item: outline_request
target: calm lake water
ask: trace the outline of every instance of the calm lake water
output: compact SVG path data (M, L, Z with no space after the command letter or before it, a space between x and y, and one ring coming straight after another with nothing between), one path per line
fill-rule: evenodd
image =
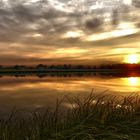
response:
M105 93L108 94L112 94L116 96L125 96L129 95L133 93L138 93L139 95L140 87L140 78L138 77L121 77L105 76L95 75L97 76L90 75L82 76L78 75L80 76L49 76L40 78L36 76L17 77L11 76L4 76L0 78L0 113L5 113L10 111L13 107L25 109L34 109L42 107L50 106L54 106L56 102L57 99L64 97L64 95L83 97L91 93L91 92L94 88L94 95L99 94L106 90L109 90Z

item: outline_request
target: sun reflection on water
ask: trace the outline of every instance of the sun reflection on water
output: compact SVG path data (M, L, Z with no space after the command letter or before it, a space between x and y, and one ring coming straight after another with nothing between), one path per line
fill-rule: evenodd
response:
M140 78L138 77L128 77L130 78L126 78L126 83L131 86L139 86L140 84Z
M114 86L115 91L121 91L129 93L134 92L139 92L140 90L140 77L135 77L131 76L133 77L121 78L121 79L118 85L119 85L117 88ZM116 82L117 84L117 81Z
M137 77L131 77L129 78L128 79L128 84L130 84L132 86L138 86L139 84L139 78Z

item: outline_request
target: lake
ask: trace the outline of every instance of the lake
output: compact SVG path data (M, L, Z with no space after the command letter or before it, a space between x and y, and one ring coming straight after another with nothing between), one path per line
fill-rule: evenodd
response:
M1 114L6 113L10 111L14 108L23 109L35 109L45 107L52 107L56 104L56 100L61 98L65 96L66 95L74 97L77 96L81 98L90 94L93 89L93 94L97 95L102 93L105 92L104 94L109 94L117 96L127 96L131 94L139 93L140 89L140 77L134 76L125 77L119 76L105 75L101 75L97 73L95 74L89 74L63 75L59 75L37 76L33 75L27 76L2 76L0 79L0 112ZM69 104L65 103L65 106L69 107Z

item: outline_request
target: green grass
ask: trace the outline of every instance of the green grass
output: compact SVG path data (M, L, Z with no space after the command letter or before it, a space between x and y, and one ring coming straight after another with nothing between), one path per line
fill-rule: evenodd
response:
M126 97L122 99L118 99L115 97L100 95L95 97L92 93L89 96L83 99L76 98L64 97L61 101L57 101L56 108L54 109L38 110L31 112L20 110L12 111L11 115L7 118L1 119L0 122L0 140L140 140L140 96L132 96ZM64 109L63 103L68 102L71 106L71 108ZM27 115L21 115L25 113Z

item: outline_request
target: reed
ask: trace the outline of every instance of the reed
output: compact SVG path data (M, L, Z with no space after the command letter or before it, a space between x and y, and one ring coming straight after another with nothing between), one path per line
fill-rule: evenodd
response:
M71 98L66 96L61 100L57 100L55 109L37 110L33 111L21 110L13 110L11 114L6 118L0 119L0 140L139 140L140 138L140 97L135 95L126 97L120 99L107 95L103 95L103 94L96 96L92 93L83 99L76 98ZM68 103L70 106L70 108L64 108L64 103Z

